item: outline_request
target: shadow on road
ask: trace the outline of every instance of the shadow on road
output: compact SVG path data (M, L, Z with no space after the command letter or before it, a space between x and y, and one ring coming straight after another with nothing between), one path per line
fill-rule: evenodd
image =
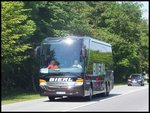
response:
M55 100L51 100L51 101L48 99L45 101L44 102L91 102L89 101L85 98L83 97L63 97L65 98L57 97L59 98L55 98ZM92 102L97 101L98 101L110 98L121 95L122 94L109 94L109 96L103 97L99 95L93 95L93 97L91 101Z

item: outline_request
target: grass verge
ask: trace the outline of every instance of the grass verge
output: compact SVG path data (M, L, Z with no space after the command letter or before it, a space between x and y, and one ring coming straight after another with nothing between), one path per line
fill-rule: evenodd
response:
M122 85L127 85L127 83L114 83L115 86Z
M3 95L1 102L2 105L7 104L9 104L19 102L30 100L35 99L39 99L44 97L39 95L40 94L32 93L22 93L20 94L15 94L7 96L4 97Z

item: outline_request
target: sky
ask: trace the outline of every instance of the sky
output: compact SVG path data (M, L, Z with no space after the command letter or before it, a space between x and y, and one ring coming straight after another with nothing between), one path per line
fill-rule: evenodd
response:
M142 1L138 3L142 3L143 5L141 9L143 13L142 17L147 20L149 21L149 1Z

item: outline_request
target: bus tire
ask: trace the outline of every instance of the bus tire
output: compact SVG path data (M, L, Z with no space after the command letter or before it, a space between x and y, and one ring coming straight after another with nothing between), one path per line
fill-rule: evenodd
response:
M110 88L110 84L109 83L105 86L107 86L106 89L106 96L109 96Z
M90 95L86 97L86 100L91 101L93 96L93 91L92 86L90 86L89 91L90 91Z
M108 96L109 94L108 88L107 87L107 83L105 83L105 88L106 88L104 93L101 93L101 96L104 97Z
M109 90L107 88L106 95L107 96L109 96Z
M54 101L55 99L55 97L49 96L48 95L49 101Z

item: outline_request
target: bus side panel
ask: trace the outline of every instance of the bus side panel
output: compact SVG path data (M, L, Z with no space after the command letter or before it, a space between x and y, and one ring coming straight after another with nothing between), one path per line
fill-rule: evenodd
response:
M113 87L113 76L107 78L106 76L106 72L108 71L112 71L113 70L112 61L112 51L111 46L99 43L94 40L95 41L90 40L89 42L89 46L86 47L88 47L87 50L86 68L85 91L85 95L89 95L89 88L92 84L93 94L96 94L105 92L106 88L106 84L109 84L109 89L111 90ZM108 81L110 82L107 82Z

